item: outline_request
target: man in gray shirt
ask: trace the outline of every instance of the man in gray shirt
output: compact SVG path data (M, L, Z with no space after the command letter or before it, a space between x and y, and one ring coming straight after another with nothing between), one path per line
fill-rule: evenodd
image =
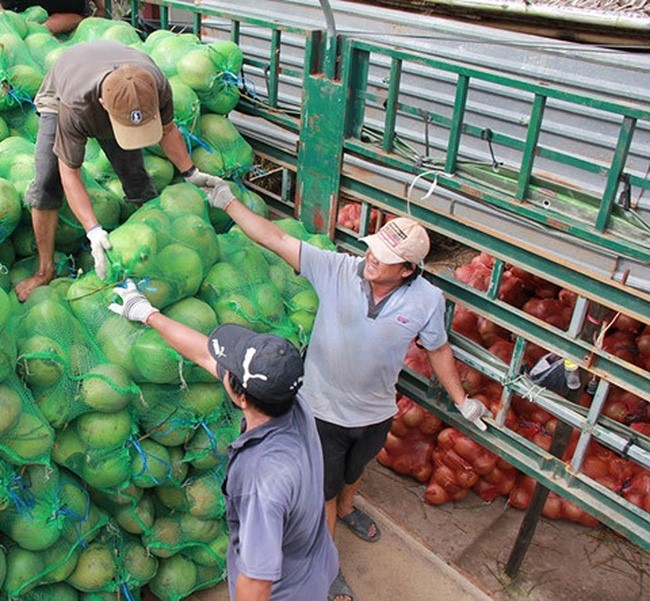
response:
M223 209L252 240L276 253L311 282L319 296L319 305L305 361L305 384L300 393L314 412L324 455L324 484L328 527L333 535L337 519L365 541L374 542L381 535L376 523L352 503L360 485L364 469L382 447L396 411L395 388L409 344L417 337L426 352L434 373L465 418L481 429L487 429L482 418L491 413L480 401L467 397L458 374L444 326L444 301L441 291L417 273L417 266L429 252L429 238L423 227L410 218L397 218L385 224L378 233L363 239L369 248L364 258L315 248L286 233L273 223L255 214L234 198L227 184L222 182L215 186L209 199L212 206ZM352 593L340 571L328 597L333 601L352 601Z
M227 324L220 326L208 337L164 315L153 307L131 280L125 287L118 287L113 291L122 298L122 303L111 303L110 309L132 321L139 321L157 330L170 346L220 379L233 404L243 411L243 433L229 446L226 478L222 486L226 499L226 515L229 527L228 578L231 599L248 599L282 601L306 600L325 601L329 588L337 573L338 555L326 525L323 489L323 460L314 418L308 407L296 397L303 380L303 363L299 351L286 339L268 334L261 334L239 325Z

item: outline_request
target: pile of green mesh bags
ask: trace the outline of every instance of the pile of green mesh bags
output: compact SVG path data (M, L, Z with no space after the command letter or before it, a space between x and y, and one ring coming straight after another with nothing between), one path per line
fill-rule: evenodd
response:
M231 404L222 385L210 374L179 355L153 330L110 312L114 288L130 277L162 313L208 335L220 323L241 323L256 330L285 336L302 350L308 342L318 302L311 285L277 257L252 243L220 209L209 208L204 191L183 181L157 146L145 150L145 164L159 195L140 208L124 203L121 185L97 141L89 140L82 172L98 220L110 232L109 273L104 281L95 274L84 231L64 203L56 235L57 280L37 289L24 304L18 303L11 289L36 270L38 261L29 212L22 203L34 170L33 152L38 122L28 92L14 105L0 108L0 366L0 596L30 601L96 601L119 598L137 601L145 585L162 601L176 601L224 579L228 539L222 486L229 444L239 435L241 415ZM43 14L33 10L30 19L14 14L0 15L0 31L21 40L13 57L28 51L30 67L43 74L68 45L100 38L116 39L150 53L169 77L173 89L175 120L199 169L230 180L232 192L254 212L268 217L267 205L242 182L253 164L253 151L226 116L238 102L242 54L232 41L202 45L194 35L157 32L144 42L128 23L86 18L69 39L56 39L42 26ZM295 236L324 248L334 248L326 237L311 235L295 220L277 222Z

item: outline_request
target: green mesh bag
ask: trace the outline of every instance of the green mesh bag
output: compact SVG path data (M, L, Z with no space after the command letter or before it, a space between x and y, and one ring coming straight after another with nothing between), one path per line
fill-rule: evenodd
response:
M64 580L74 569L80 551L99 531L107 522L107 516L90 500L86 490L75 476L64 471L59 472L55 467L30 466L13 482L16 489L12 506L2 513L2 530L18 544L9 548L7 576L4 587L11 597L17 596L39 586Z
M95 539L82 549L75 567L65 581L78 590L87 593L113 593L113 598L133 599L133 595L153 578L158 568L158 560L147 552L139 538L129 535L123 531L114 522L109 522Z
M195 147L191 154L194 164L202 171L224 178L241 180L254 164L254 152L252 146L244 139L235 126L227 117L207 112L200 117L200 127L202 143Z
M200 42L196 35L189 33L179 34L169 31L159 30L149 35L143 45L143 50L147 52L161 70L170 78L178 75L178 67L180 60L190 52L199 46Z
M240 232L218 235L222 259L209 270L201 285L198 297L212 307L216 314L219 323L238 323L259 332L271 332L291 339L296 336L296 332L285 311L281 293L269 278L269 267L261 250Z
M221 552L219 544L225 536L227 541L227 528L225 520L220 518L214 519L200 518L184 512L162 510L158 511L152 528L142 536L142 540L149 552L157 557L163 558L170 557L181 551L187 554L188 550L194 547L199 547L201 552L196 555L204 561L203 565L211 565L225 567L225 557Z
M22 207L18 192L12 182L4 178L0 178L0 242L5 241L13 233L20 221L22 212Z
M130 277L142 283L142 288L156 307L163 308L183 298L194 296L207 269L217 260L219 252L217 237L209 222L205 194L188 183L169 185L158 198L147 203L133 214L127 221L109 235L113 248L107 253L111 264L111 280L117 282Z
M89 195L92 207L99 224L108 231L115 229L120 224L121 202L119 197L96 181L83 166L82 168L82 178L86 189ZM55 245L56 249L66 253L72 253L78 250L82 244L87 243L85 230L74 214L66 201L60 209L55 239Z
M38 288L20 307L16 337L19 354L17 366L22 378L30 388L41 411L53 427L60 428L78 416L88 412L107 414L107 419L114 419L112 415L125 409L140 391L124 368L107 360L86 329L74 315L65 297L72 285L72 280L66 290L54 284Z
M18 107L4 112L2 116L6 122L9 130L9 136L20 137L30 142L35 143L37 135L39 120L34 106L32 105Z
M35 402L31 392L24 385L17 375L11 374L0 386L0 457L14 464L42 463L49 464L54 441L54 432Z
M12 315L15 310L15 297L11 297L6 293L4 289L0 288L0 338L2 341L0 348L0 383L4 382L10 376L14 373L17 357L17 348L15 334L15 320L12 319Z
M166 385L141 384L142 395L134 404L140 430L153 440L170 447L186 444L194 436L195 432L206 427L208 423L213 423L221 419L228 402L226 392L220 382L214 380L210 383L189 383L184 387Z
M64 582L58 582L39 586L30 590L25 594L21 596L21 601L78 601L79 597L79 592L72 586Z
M87 17L79 23L69 41L70 46L100 39L113 40L135 48L142 49L143 43L136 29L125 21L115 20L97 17Z
M7 574L3 587L9 598L25 598L29 593L47 590L52 584L63 581L74 568L80 553L80 547L71 545L62 540L45 551L28 551L17 545L11 545L7 550Z
M44 73L47 71L50 65L49 57L50 53L59 53L65 47L63 43L47 29L44 31L35 31L28 34L25 38L25 43L32 58L37 63Z
M243 53L237 44L229 40L217 40L207 45L210 57L216 68L216 74L209 89L204 91L199 91L199 96L201 103L208 111L221 115L226 115L235 108L239 101L240 95L239 89L241 80L240 75L243 63Z
M89 487L91 499L109 515L121 529L130 534L140 535L151 531L155 519L154 496L153 491L147 491L132 484L119 491L101 490Z
M88 417L95 417L95 414L85 414L72 421L68 428L56 430L55 443L52 453L52 460L58 464L67 468L77 474L84 482L96 488L103 489L121 488L129 485L132 474L133 462L130 449L132 437L135 431L135 425L130 418L127 423L130 430L125 433L121 427L120 431L111 430L109 438L106 433L99 431L91 439L94 443L93 447L87 441L88 432L80 435L79 419L83 422ZM101 423L102 418L109 424L108 414L102 414L97 421ZM96 441L99 437L104 438L106 446L100 446ZM120 419L122 415L113 414ZM117 440L121 441L113 444Z
M200 589L211 587L225 579L224 570L219 566L206 566L194 562L184 554L180 553L170 557L161 559L159 565L158 572L149 584L149 590L161 601L179 601L188 597L191 593Z
M201 104L198 96L194 90L177 75L169 79L173 95L174 119L186 142L187 148L192 148L194 141L193 136L200 136L200 124Z
M34 157L34 143L22 137L11 135L0 142L0 177L7 179L13 184L19 196L20 201L22 202L26 191L35 174Z
M27 32L27 25L24 19L19 15L10 11L1 10L0 15L0 76L0 112L24 105L31 105L43 79L44 71L32 57L26 44L23 39Z

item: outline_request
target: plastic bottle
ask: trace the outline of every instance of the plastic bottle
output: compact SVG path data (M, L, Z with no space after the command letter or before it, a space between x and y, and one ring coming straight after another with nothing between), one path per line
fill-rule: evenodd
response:
M579 366L575 363L569 360L565 359L564 361L564 365L566 380L567 385L570 390L575 390L580 388L581 384L579 370Z

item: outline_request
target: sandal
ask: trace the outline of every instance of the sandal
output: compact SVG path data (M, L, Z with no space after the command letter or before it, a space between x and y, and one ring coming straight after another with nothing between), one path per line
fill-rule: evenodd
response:
M352 591L346 581L340 569L339 570L335 579L332 583L329 590L327 599L330 601L340 601L339 597L348 597L347 601L354 601L354 597Z
M354 533L362 539L368 542L375 542L379 540L381 535L380 531L376 523L368 515L355 507L351 513L343 517L337 518L342 522ZM368 535L373 525L375 529L375 535Z

